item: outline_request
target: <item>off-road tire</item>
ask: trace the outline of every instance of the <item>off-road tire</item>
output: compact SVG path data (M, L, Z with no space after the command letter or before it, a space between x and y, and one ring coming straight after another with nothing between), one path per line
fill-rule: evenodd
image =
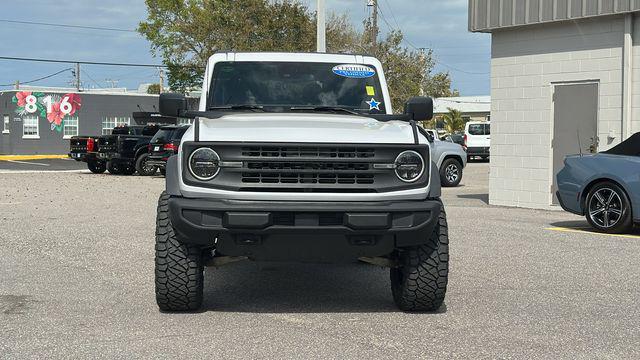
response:
M445 187L454 187L458 186L461 181L463 173L463 168L461 162L454 158L448 158L443 161L440 168L440 173L441 185ZM456 174L449 174L448 171L454 171ZM455 175L455 179L453 178Z
M618 184L608 181L603 181L593 186L589 191L585 200L584 207L585 216L590 225L595 229L600 232L616 234L629 233L633 228L633 216L631 203L625 191ZM611 207L612 210L619 210L621 214L616 223L606 227L599 223L590 216L590 204L596 193L607 189L615 192L617 196L616 201L617 205L615 207Z
M192 245L181 243L176 237L169 216L168 200L170 196L164 191L158 201L156 225L155 266L155 290L157 303L161 311L195 311L201 307L203 298L203 261L201 248Z
M448 280L449 263L448 233L446 215L444 207L439 216L438 223L429 239L428 243L420 246L398 249L397 253L398 267L391 269L390 273L392 294L396 304L401 310L409 312L429 312L438 310L444 302Z
M110 174L117 175L121 175L123 172L123 167L119 164L118 164L111 161L107 162L107 170L108 170Z
M157 167L153 166L154 167L148 167L146 164L147 160L148 162L149 154L147 153L143 153L145 154L142 154L137 158L135 168L139 175L144 176L154 176L157 171Z
M106 169L106 165L104 162L94 161L91 161L87 162L88 169L93 173L97 174L101 174L105 172L107 168Z

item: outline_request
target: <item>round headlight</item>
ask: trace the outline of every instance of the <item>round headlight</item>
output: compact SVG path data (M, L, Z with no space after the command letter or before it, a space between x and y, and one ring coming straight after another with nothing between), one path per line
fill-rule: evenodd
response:
M220 169L219 164L220 158L216 152L209 148L199 148L192 153L189 158L189 169L191 173L196 179L206 181L213 179L218 173Z
M405 182L413 182L419 179L423 175L425 167L424 160L420 154L414 151L405 151L399 154L395 161L395 172L399 179Z

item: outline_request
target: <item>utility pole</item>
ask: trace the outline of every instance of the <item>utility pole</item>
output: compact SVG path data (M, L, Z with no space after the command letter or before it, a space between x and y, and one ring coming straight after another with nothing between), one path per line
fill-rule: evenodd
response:
M377 47L377 39L379 34L378 21L378 0L368 0L367 6L373 8L371 13L372 13L370 21L372 27L371 31L372 49L375 51Z
M326 52L326 19L325 4L325 0L317 0L317 52L322 53Z
M80 86L81 82L80 77L80 63L76 63L76 69L75 73L76 77L76 91L80 92Z
M159 92L160 94L164 92L164 69L162 68L158 68L159 74L159 78L160 82L159 85Z
M422 75L422 80L420 86L420 96L425 96L424 87L426 80L426 73L423 68ZM421 62L424 62L426 58L426 48L420 48L420 56Z

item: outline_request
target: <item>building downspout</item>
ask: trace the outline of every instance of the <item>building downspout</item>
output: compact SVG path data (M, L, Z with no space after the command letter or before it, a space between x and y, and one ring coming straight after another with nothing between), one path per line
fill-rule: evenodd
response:
M627 13L625 16L623 50L623 84L622 113L622 138L619 140L623 141L632 135L632 104L633 58L633 25L634 17L633 13Z

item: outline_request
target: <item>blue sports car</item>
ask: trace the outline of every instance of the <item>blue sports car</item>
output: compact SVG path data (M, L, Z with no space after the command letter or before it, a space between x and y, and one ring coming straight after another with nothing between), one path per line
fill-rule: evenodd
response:
M566 157L563 168L557 175L558 190L556 194L563 209L569 212L585 216L590 225L599 231L610 233L620 233L629 232L635 223L640 223L640 133L636 133L620 144L606 152L586 155L573 155Z

